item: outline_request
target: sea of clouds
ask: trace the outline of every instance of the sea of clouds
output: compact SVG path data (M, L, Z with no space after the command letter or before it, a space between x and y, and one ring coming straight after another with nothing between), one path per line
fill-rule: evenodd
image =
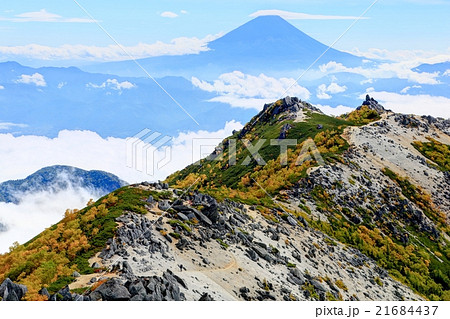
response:
M0 181L22 179L42 168L53 165L67 165L89 170L103 170L114 174L128 183L163 180L170 174L188 165L209 154L222 139L232 134L233 130L239 130L243 125L238 122L232 121L226 123L222 129L213 132L203 131L181 133L172 139L169 154L164 148L152 149L152 145L147 145L155 159L166 159L165 165L160 168L156 165L149 176L149 171L140 165L132 167L128 150L129 140L117 138L102 138L97 133L89 131L61 131L56 138L49 138L41 136L14 136L10 134L0 134ZM98 195L89 190L76 188L58 192L50 193L20 194L21 201L18 205L12 204L0 203L0 233L0 252L6 252L13 242L17 241L22 244L61 219L66 209L83 208L90 199L97 199Z

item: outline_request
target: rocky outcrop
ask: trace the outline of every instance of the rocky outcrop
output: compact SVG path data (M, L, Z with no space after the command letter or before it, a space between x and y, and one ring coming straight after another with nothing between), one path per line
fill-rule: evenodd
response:
M72 293L69 288L70 287L66 286L57 292L57 293L50 295L46 288L41 289L41 291L39 292L42 296L46 296L48 299L48 301L91 301L90 297L86 295L88 293L88 289L86 289L85 293L81 295L76 293Z
M285 126L284 124L280 131L280 135L279 135L278 139L286 139L289 131L292 127L293 126L289 124L285 124Z
M362 106L358 107L357 110L362 110L360 109L364 106L367 106L370 110L374 110L380 114L385 113L386 111L384 107L380 104L373 98L368 95L366 95L366 99L365 100L362 104Z
M157 276L147 277L137 277L124 283L118 279L110 279L88 295L92 300L115 301L182 301L186 299L181 289L186 289L187 287L184 281L169 270L166 270L161 277Z
M408 129L415 129L423 133L431 133L432 129L436 129L446 134L446 135L450 136L450 119L437 118L430 116L423 116L419 117L414 115L400 114L395 114L394 117L395 121L401 126Z
M27 292L27 287L23 285L17 284L13 282L8 278L3 281L3 282L0 286L0 300L7 301L21 301Z

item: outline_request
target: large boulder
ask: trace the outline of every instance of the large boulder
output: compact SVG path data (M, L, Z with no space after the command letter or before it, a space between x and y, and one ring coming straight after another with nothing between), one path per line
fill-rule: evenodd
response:
M214 224L216 224L218 221L220 216L218 210L218 206L217 204L213 204L211 205L207 205L203 208L202 213L206 216L207 216L210 221Z
M162 200L158 202L158 208L163 211L167 211L170 207L170 204L168 200Z
M119 280L113 278L100 286L95 290L96 296L100 295L102 300L107 301L126 301L130 299L131 295L124 285L122 285Z
M8 278L3 281L3 282L0 286L0 297L5 301L20 301L24 297L27 292L27 287L23 285L14 283Z
M212 221L205 215L201 212L195 209L193 209L194 213L195 214L199 221L207 225L208 226L212 226Z

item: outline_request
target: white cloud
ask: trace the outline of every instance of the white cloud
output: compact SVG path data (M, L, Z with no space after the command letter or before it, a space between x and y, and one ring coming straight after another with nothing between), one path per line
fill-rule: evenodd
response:
M178 14L175 13L170 11L164 11L166 12L162 12L160 15L161 17L170 18L174 18L178 17Z
M448 70L446 70L443 74L443 76L450 76L450 69Z
M361 85L368 84L372 84L373 83L373 79L369 78L371 79L364 80L360 82Z
M188 14L188 11L184 10L181 10L180 13L183 14Z
M415 67L425 63L432 64L450 61L450 48L445 52L440 52L420 50L398 50L392 51L384 49L371 48L366 51L362 51L356 48L348 52L361 57L365 57L370 59L387 60L395 62L403 62L407 61L412 66L410 67Z
M16 241L22 244L33 238L45 229L56 223L62 219L66 209L82 209L90 199L96 199L96 195L92 194L85 190L77 190L70 189L57 193L48 192L31 194L22 197L22 202L17 205L10 203L0 203L0 223L4 224L8 229L4 232L0 232L0 254L8 251L8 248Z
M322 73L334 73L347 72L362 75L368 78L395 78L404 79L421 84L437 84L441 83L437 79L439 75L439 72L429 73L424 72L420 73L411 70L411 64L407 62L391 63L382 63L375 67L371 68L356 67L354 68L344 66L342 63L332 61L318 67Z
M70 60L93 61L111 61L130 60L129 56L119 45L112 45L105 47L78 45L64 45L57 47L53 47L36 44L31 44L22 46L0 46L0 59L16 59L20 57L32 59L47 60ZM158 41L152 44L140 43L134 46L123 47L128 53L136 59L167 55L175 55L196 54L209 50L207 44L221 36L222 34L216 35L209 35L201 39L194 37L192 38L182 37L174 39L168 43Z
M319 86L317 90L317 95L316 93L317 98L322 99L331 99L332 97L332 96L326 93L326 86L327 85L323 84Z
M422 86L418 85L414 85L412 86L408 86L401 90L400 93L405 94L412 88L422 88Z
M95 88L93 89L109 88L111 89L120 91L125 89L129 89L136 88L136 85L128 81L120 82L116 79L108 79L108 80L99 85L94 84L92 83L88 83L85 87Z
M194 138L224 138L231 135L232 131L243 127L239 122L232 121L226 123L223 129L211 132L204 131L181 133L172 140L172 161L166 166L155 172L154 176L147 175L127 166L127 140L113 137L103 138L93 131L62 131L53 139L41 136L14 136L10 134L0 134L0 166L9 168L6 170L0 170L0 182L3 181L23 178L46 166L57 165L66 165L73 166L88 170L101 170L113 173L129 183L141 182L147 180L165 179L168 175L183 168L192 163L192 143ZM157 151L156 157L164 158L162 149Z
M16 83L29 84L33 84L37 86L38 87L46 87L47 85L43 75L39 73L35 73L32 75L28 75L22 74L19 78L19 79L15 81Z
M325 15L308 14L304 13L287 11L279 10L260 10L250 14L250 17L256 17L263 16L276 15L288 20L355 20L359 18L355 16L347 16ZM360 19L368 19L367 17L363 17Z
M58 89L60 89L64 87L66 84L67 86L67 82L60 82L57 86Z
M337 116L345 114L351 112L355 110L355 108L350 107L342 105L339 105L335 107L332 107L328 105L322 105L318 104L320 105L314 105L317 107L324 113L328 115Z
M286 95L297 96L302 99L307 100L311 95L309 91L305 88L296 83L295 79L291 78L282 78L278 79L261 74L257 76L250 75L237 71L220 75L218 79L213 82L203 81L193 76L191 80L193 85L207 92L215 92L220 95L210 100L220 102L227 103L234 107L251 108L258 110L262 109L263 105Z
M71 23L92 23L97 22L90 19L80 18L65 18L57 14L51 13L45 10L44 8L39 11L31 12L27 12L16 15L12 18L4 17L0 17L0 21L19 22L50 22Z
M346 86L341 86L333 81L327 88L326 84L321 84L317 89L317 94L316 96L320 99L330 99L333 97L327 93L334 94L346 92L347 88Z
M0 90L4 90L5 89L4 86L0 85Z
M398 113L422 115L431 115L437 117L450 118L450 99L442 96L418 95L399 94L397 93L383 91L379 92L371 90L370 95L376 99L388 109ZM361 99L365 98L365 93L360 96Z
M347 87L345 86L341 86L336 83L331 83L327 88L327 92L331 93L332 94L342 93L346 91L347 89Z

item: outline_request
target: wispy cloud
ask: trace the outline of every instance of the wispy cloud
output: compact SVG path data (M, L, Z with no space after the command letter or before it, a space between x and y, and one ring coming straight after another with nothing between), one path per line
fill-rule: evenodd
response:
M40 10L41 11L27 12L15 15L12 17L0 17L0 21L19 22L51 22L56 23L54 22L63 23L93 23L96 22L90 19L82 18L69 18L63 17L57 14L48 12L45 8Z
M23 74L19 77L19 79L15 81L16 83L27 84L33 84L38 87L46 87L47 85L43 75L39 73L34 73L33 75L29 75Z
M428 84L432 85L441 83L436 79L440 76L438 72L431 73L423 72L419 73L411 70L411 63L407 62L389 63L382 63L374 67L347 67L340 63L332 61L326 64L319 66L320 72L328 74L346 72L362 75L369 79L384 78L396 78L409 80L409 81L421 84Z
M43 60L70 60L93 61L117 61L130 59L118 45L112 45L105 47L78 45L64 45L57 47L53 47L36 44L30 44L23 46L0 46L0 56L3 60L4 58L13 59L20 57ZM167 55L175 55L196 54L209 50L208 43L220 37L222 34L216 35L209 35L201 39L194 37L192 38L182 37L174 39L169 43L165 43L160 41L151 44L141 43L134 46L130 46L124 47L126 51L136 59Z
M161 17L170 18L177 18L178 16L179 15L175 13L170 11L164 11L166 12L162 12L160 15Z
M400 93L405 94L410 90L413 89L419 89L423 87L419 85L414 85L412 86L408 86L401 90Z
M191 80L193 85L207 92L215 92L220 95L210 100L211 102L220 102L229 104L234 107L251 108L258 110L262 108L265 103L273 102L290 87L295 80L291 78L282 78L278 79L261 74L258 76L249 75L238 71L233 72L220 75L218 79L213 82L203 81L193 76ZM311 93L305 88L296 84L288 91L293 95L300 97L302 99L309 99Z
M4 86L0 85L0 90L4 90L6 88Z
M10 130L14 128L24 128L28 126L24 124L19 124L7 122L0 122L0 130Z
M328 15L310 14L298 12L286 11L273 9L271 10L260 10L250 14L250 17L255 17L272 15L276 15L288 20L354 20L359 18L356 16L348 16ZM366 17L363 17L359 19L370 19Z
M432 64L450 61L450 48L443 52L430 51L422 50L393 50L393 51L385 49L371 48L365 51L362 51L357 48L353 48L355 49L347 52L361 57L365 57L370 59L387 60L395 62L406 62L413 67L426 63Z
M87 83L86 87L90 88L99 89L109 88L111 89L120 91L125 89L129 89L136 88L136 85L128 81L119 82L117 79L108 79L108 80L99 85L91 83Z

